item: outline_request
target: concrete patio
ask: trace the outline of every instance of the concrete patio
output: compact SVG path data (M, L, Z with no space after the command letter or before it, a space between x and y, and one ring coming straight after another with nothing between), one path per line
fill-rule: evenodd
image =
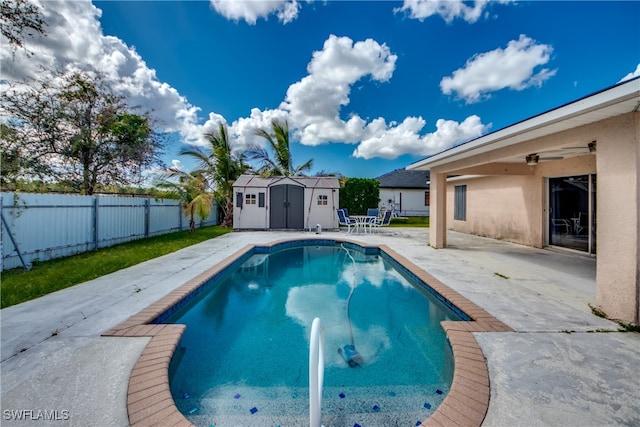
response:
M483 426L567 426L640 425L640 333L620 333L616 323L594 316L588 305L595 301L595 259L531 248L484 238L449 232L447 249L435 250L428 246L428 229L386 228L381 233L349 236L354 240L387 245L514 329L513 333L474 333L487 359L491 384L490 406ZM2 425L123 426L128 424L126 398L129 373L150 339L105 337L100 335L248 244L316 234L297 232L235 232L35 300L1 310L1 387ZM320 237L331 238L346 233L324 232ZM25 411L28 420L17 420Z

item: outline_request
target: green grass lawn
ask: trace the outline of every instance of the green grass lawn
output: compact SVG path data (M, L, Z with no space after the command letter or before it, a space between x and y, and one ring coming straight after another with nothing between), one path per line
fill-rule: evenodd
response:
M422 217L415 217L391 218L390 227L429 227L429 217L424 216Z
M138 240L69 257L34 264L32 269L28 271L18 268L2 272L0 283L0 306L3 308L39 297L116 271L178 250L191 245L228 233L232 230L218 226L198 228L195 233L191 234L186 230L145 239Z
M32 269L28 271L18 268L2 272L0 282L0 307L3 308L36 298L58 290L66 288L175 251L183 248L222 235L232 230L217 226L198 228L194 234L183 231L167 234L146 239L142 239L69 257L34 264ZM390 227L429 227L429 217L391 218Z

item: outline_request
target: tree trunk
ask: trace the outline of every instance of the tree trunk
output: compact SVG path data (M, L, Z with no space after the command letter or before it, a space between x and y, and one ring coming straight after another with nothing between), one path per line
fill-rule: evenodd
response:
M225 214L221 225L223 227L233 227L233 200L231 199L227 199L226 204Z
M94 180L92 178L91 164L90 153L86 150L82 150L80 158L82 166L83 178L83 190L85 195L92 195L95 190L95 185L93 185Z

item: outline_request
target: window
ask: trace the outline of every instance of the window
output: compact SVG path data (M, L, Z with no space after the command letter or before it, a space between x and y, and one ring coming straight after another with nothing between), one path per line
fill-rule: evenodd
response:
M245 203L248 205L255 205L257 202L256 194L246 194L245 199Z
M264 192L260 192L259 194L258 192L258 206L261 207L265 207L265 194Z
M430 206L430 190L426 190L424 196L424 206Z
M318 195L317 205L328 205L328 196L326 195Z
M236 195L236 207L242 208L243 204L243 193L241 192L237 192Z
M457 220L466 221L466 201L467 185L455 185L454 202L454 219Z

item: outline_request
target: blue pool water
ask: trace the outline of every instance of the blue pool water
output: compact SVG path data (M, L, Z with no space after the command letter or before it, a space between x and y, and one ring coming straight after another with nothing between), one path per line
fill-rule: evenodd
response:
M411 426L429 416L444 398L451 384L453 369L452 355L440 323L444 320L463 320L464 314L444 305L424 284L413 281L408 273L379 251L368 255L357 247L300 242L293 246L253 254L208 282L197 296L160 320L165 323L179 323L188 325L170 367L170 387L178 409L195 424L207 426L270 425L308 425L308 368L310 327L313 319L319 316L326 332L323 416L323 425L387 425L392 421ZM349 368L342 348L353 341L356 349L363 358L363 365Z

